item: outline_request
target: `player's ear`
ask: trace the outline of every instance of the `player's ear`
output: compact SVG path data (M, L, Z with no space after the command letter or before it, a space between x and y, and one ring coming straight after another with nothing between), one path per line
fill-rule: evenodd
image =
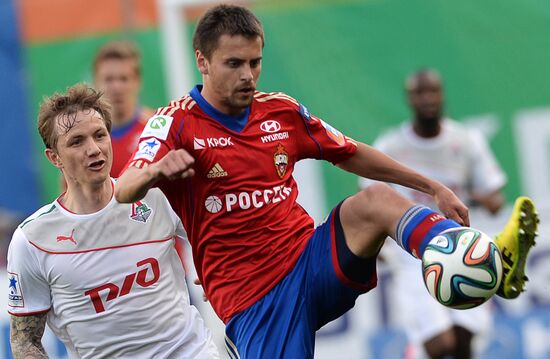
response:
M45 154L48 160L56 167L60 169L64 168L61 160L58 154L53 150L49 148L48 147L45 151Z
M208 64L207 60L204 55L200 50L196 50L195 53L197 67L202 75L207 75L208 73Z

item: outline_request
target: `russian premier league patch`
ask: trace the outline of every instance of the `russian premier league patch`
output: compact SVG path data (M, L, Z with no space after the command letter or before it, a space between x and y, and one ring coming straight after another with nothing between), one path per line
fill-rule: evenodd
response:
M299 106L299 111L303 118L309 122L311 119L311 115L309 111L306 107L301 104Z
M23 296L20 285L18 274L9 272L8 273L9 288L8 293L8 302L9 306L14 307L24 307L24 303Z
M345 142L345 140L343 134L329 124L322 120L320 120L322 125L325 129L328 136L335 142L339 145L342 146Z
M149 161L153 161L160 147L160 141L154 138L151 138L146 140L142 140L139 144L139 148L137 152L134 157L134 160L143 159Z
M149 119L141 135L142 138L150 137L154 137L162 140L166 140L172 123L174 118L170 116L160 115L155 115Z

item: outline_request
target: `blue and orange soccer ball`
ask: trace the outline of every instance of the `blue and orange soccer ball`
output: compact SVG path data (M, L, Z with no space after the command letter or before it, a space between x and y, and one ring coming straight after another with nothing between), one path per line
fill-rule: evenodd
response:
M422 265L424 282L431 296L444 305L456 309L466 309L475 307L487 301L498 289L502 278L502 259L499 251L493 240L482 232L471 228L461 227L448 230L433 238L427 246L422 259Z

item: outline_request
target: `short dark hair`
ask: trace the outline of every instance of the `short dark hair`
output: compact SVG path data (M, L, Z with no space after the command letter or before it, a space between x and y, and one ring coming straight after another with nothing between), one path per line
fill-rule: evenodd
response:
M93 63L93 72L96 73L101 62L112 59L123 60L129 59L135 61L135 70L137 75L141 76L141 56L138 48L133 42L121 40L122 41L112 41L102 45L97 51Z
M441 76L437 70L432 68L424 67L418 69L407 76L405 80L405 90L408 91L412 89L413 83L422 77L430 77L441 84L442 82Z
M39 109L38 122L38 130L46 147L50 149L55 149L58 141L58 132L57 134L58 123L67 132L75 125L76 115L79 111L93 110L97 111L101 116L109 132L111 131L112 123L109 104L101 98L103 94L84 84L78 84L68 88L65 93L55 93L49 97L45 97Z
M264 33L262 25L259 19L248 9L240 6L230 5L219 5L209 9L201 18L198 23L193 36L193 46L195 50L199 50L208 60L217 47L219 38L223 35L228 35L233 36L240 35L249 38L260 37L263 45L264 39Z

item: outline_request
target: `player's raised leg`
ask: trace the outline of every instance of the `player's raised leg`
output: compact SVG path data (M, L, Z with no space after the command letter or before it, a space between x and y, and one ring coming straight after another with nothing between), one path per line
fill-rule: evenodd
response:
M529 250L534 245L539 221L538 214L534 204L532 200L526 197L519 197L515 202L514 208L510 218L507 224L503 230L496 238L496 243L501 253L503 261L503 277L499 288L497 294L503 298L512 299L518 297L524 289L525 282L527 278L525 274L525 267Z
M407 199L385 184L378 183L370 186L345 200L342 205L340 211L341 221L347 245L354 255L365 258L376 256L384 241L387 236L393 237L400 246L415 257L420 258L426 246L431 239L446 229L460 227L458 223L443 216L426 207L417 205Z

